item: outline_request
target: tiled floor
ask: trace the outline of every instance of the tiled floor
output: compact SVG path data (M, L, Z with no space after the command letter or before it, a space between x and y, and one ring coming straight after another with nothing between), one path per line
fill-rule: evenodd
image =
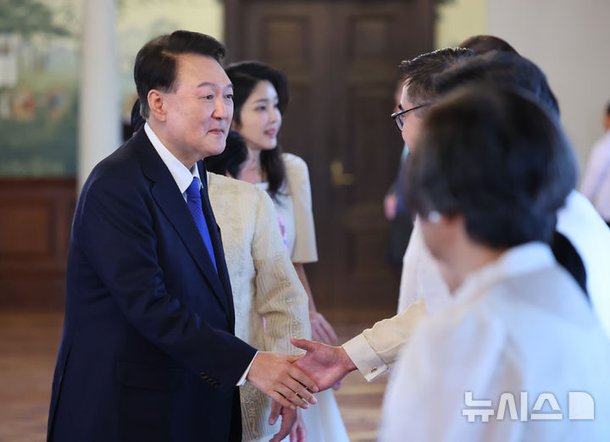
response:
M45 439L50 389L55 358L61 334L62 314L50 312L14 312L0 311L0 442L37 442ZM342 388L335 393L352 442L374 441L386 378L367 384L358 373L353 373L344 380ZM359 324L342 324L335 322L336 328L343 341L363 329Z

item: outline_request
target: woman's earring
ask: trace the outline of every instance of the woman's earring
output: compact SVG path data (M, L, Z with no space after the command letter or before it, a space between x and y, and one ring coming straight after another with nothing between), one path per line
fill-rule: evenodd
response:
M441 220L441 214L437 211L433 210L435 211L430 211L426 217L426 220L431 223L436 224L438 224Z

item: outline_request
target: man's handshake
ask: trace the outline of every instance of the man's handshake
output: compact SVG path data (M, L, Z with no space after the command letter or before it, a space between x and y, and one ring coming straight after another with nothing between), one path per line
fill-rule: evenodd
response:
M310 377L311 377L320 391L325 390L333 386L349 373L357 368L341 346L332 346L317 342L301 339L291 339L292 344L296 347L306 351L305 355L301 356L295 363Z

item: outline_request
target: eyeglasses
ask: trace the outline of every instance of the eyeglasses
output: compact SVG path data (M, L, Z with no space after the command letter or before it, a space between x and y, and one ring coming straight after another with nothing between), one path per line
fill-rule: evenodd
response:
M423 107L429 106L432 103L426 103L407 109L398 111L390 115L390 118L394 119L395 122L400 132L401 130L401 133L405 125L404 119L406 114L409 112L416 110Z

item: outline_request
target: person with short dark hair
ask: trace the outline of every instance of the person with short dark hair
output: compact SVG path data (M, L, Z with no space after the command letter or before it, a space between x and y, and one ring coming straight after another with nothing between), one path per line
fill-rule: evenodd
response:
M407 198L426 226L439 224L438 217L461 218L464 232L470 240L490 249L504 250L530 242L549 242L556 223L556 213L575 184L576 166L569 144L551 117L526 96L508 89L497 89L484 84L477 84L477 88L461 88L432 108L424 123L425 130L420 134L411 167L407 172ZM427 244L434 242L434 238L424 232Z
M433 86L436 75L472 58L476 55L472 50L463 48L444 48L423 54L412 59L401 62L398 69L403 81L403 88L401 99L400 111L392 114L404 141L413 150L419 135L419 130L424 118L438 97L438 93ZM404 254L397 311L401 312L421 299L429 299L428 293L442 293L439 297L433 299L431 303L427 303L426 308L436 309L436 300L446 298L443 281L437 273L435 262L427 251L422 239L418 220L415 218L414 225L408 246ZM377 377L382 370L378 369L374 372Z
M441 95L465 84L477 84L486 83L495 85L499 87L517 87L535 96L537 102L545 107L558 120L560 116L560 110L557 98L551 89L545 74L537 65L528 59L515 53L507 52L491 52L478 55L464 62L458 63L451 68L439 73L433 79L433 86L435 93Z
M384 401L380 441L397 441L407 434L414 440L455 441L524 440L603 440L610 432L610 422L602 417L610 414L610 343L573 278L556 262L548 244L553 234L558 211L573 188L576 167L570 146L553 118L530 99L517 92L478 85L452 93L434 106L426 118L407 175L408 198L420 218L425 242L444 271L447 282L451 284L453 301L445 310L424 321L414 333L395 367ZM595 404L586 421L577 422L568 418L577 406L567 399L573 392L585 392ZM537 420L535 414L551 412L538 402L540 397L548 398L552 412L564 412L553 419ZM470 410L480 400L491 401L482 408L492 413L483 420L479 410ZM502 401L509 396L520 403L519 413ZM468 419L468 410L480 418Z
M556 230L551 244L555 258L576 280L588 296L592 306L607 333L610 337L610 280L607 276L607 263L610 259L610 231L585 197L573 188L567 198L564 206L558 212ZM439 94L444 94L464 85L490 85L496 88L517 88L529 94L554 118L559 121L559 105L543 71L534 63L526 58L514 54L497 52L478 56L435 77L435 87Z
M416 221L407 252L401 282L399 313L393 317L379 321L341 346L334 347L300 340L293 343L308 352L298 363L307 366L321 388L325 388L352 371L357 369L369 382L387 371L395 362L402 345L407 342L421 320L427 314L442 309L450 300L448 288L424 243L420 223ZM556 256L563 256L561 263L588 292L592 306L606 332L610 335L610 281L607 275L607 263L610 259L610 233L605 224L588 201L575 190L568 194L565 206L558 211L557 231L563 235L568 243L559 243ZM466 58L452 65L450 69L443 64L431 86L436 89L439 84L449 85L449 80L443 81L442 71L463 80L453 82L452 88L469 84L473 86L484 85L500 89L519 89L528 93L558 121L558 106L543 72L531 62L521 57L509 54L490 53L481 56ZM400 121L400 112L392 115L403 130L403 139L408 131L416 131L413 138L417 138L422 116L406 111L410 118ZM403 94L403 110L410 108L408 89ZM461 70L469 72L471 60L478 69L462 77ZM428 92L429 97L448 92L452 89L448 87L442 91ZM429 112L434 106L426 106L424 113ZM501 61L494 69L496 58ZM583 278L578 276L581 267Z
M518 52L506 41L498 37L491 35L476 35L468 38L461 42L458 46L463 48L467 48L478 54L482 54L494 51L509 52L509 53L518 54Z
M208 191L215 218L223 234L223 249L230 278L235 309L235 335L259 350L294 354L296 349L289 344L290 337L311 337L309 318L308 297L295 272L276 220L276 211L268 194L263 190L239 180L241 169L247 157L247 148L243 139L236 131L229 131L224 151L218 155L207 157L204 161L208 179ZM240 387L240 399L242 411L242 441L269 440L281 427L276 419L269 422L272 401L255 387L246 383ZM132 126L136 132L146 123L140 115L138 99L132 110Z
M412 150L418 135L420 126L424 116L437 97L433 84L435 75L455 65L460 61L475 56L474 52L468 49L460 48L442 48L428 53L422 54L412 59L402 61L399 66L399 72L403 82L402 92L398 111L393 114L396 122L406 144Z
M316 400L310 391L318 390L312 379L293 364L296 358L257 350L234 336L235 316L231 288L219 231L208 198L206 172L201 159L223 151L233 112L233 86L219 63L225 48L212 37L195 32L177 31L151 40L137 54L133 73L145 123L127 142L94 168L84 185L75 212L70 240L64 329L53 382L48 429L49 441L241 441L241 422L238 385L248 381L286 407L282 425L275 441L287 434L294 420L293 406L305 407Z
M431 306L420 298L432 298L433 303L439 298L448 297L445 284L437 270L435 261L427 251L416 221L403 261L399 298L399 315L379 321L370 329L364 331L340 346L331 346L304 340L293 340L294 345L308 352L298 363L303 367L316 379L320 388L327 388L350 372L357 369L369 382L388 371L394 363L401 347L429 310ZM398 110L391 115L401 133L403 140L411 151L415 146L423 120L437 98L434 88L433 76L475 55L472 50L461 48L445 48L423 54L400 63L399 70L403 83ZM431 293L439 297L427 296Z

